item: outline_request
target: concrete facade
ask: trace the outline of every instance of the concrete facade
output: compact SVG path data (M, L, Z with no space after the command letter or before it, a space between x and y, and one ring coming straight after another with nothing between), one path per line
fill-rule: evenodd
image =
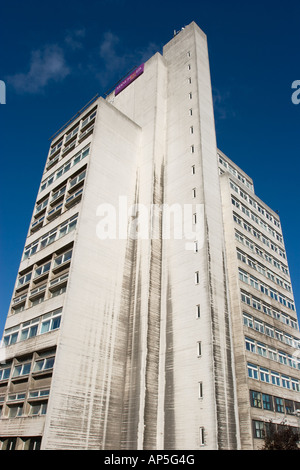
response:
M257 206L269 214L268 223L275 232L277 250L285 255L279 218L255 196L251 179L217 149L206 36L194 22L180 32L144 65L144 72L120 93L93 101L67 126L52 141L30 226L3 337L0 388L1 405L0 436L3 448L32 449L253 449L261 444L260 424L274 417L274 410L253 406L253 391L283 399L292 401L294 414L299 394L299 371L296 352L300 346L298 327L286 260L283 256L266 281L265 259L256 280L241 276L246 264L239 251L243 233L237 236L236 207L232 203L232 197L259 216ZM251 327L250 317L265 320L266 314L246 302L254 287L253 297L262 302L268 297L270 309L268 324L273 326L274 338ZM280 322L283 339L285 331L291 338L286 346L286 364L262 355L258 351L280 350L274 333ZM290 388L248 377L256 368L260 378L264 368L289 377ZM242 254L253 258L249 244L255 237L252 232ZM277 299L270 299L270 282L277 283ZM297 427L297 419L289 410L287 417L290 425ZM278 305L279 293L284 294L285 304ZM260 346L262 333L265 347Z
M254 194L253 180L219 150L218 153L227 259L228 277L230 296L236 375L238 382L237 396L242 449L262 448L261 439L271 423L275 426L285 423L295 429L299 428L299 336L298 323L287 259L279 216Z

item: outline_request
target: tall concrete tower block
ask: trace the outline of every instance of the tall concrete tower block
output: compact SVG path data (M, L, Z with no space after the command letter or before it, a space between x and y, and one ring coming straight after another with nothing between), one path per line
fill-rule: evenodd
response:
M137 332L137 338L142 338L144 366L138 373L143 397L140 419L142 423L140 442L145 448L199 448L205 442L209 448L237 448L237 435L233 365L226 273L226 266L215 131L206 35L193 22L173 38L163 49L163 57L158 53L145 64L144 74L116 97L112 97L113 105L142 127L142 133L137 188L137 200L143 204L165 205L166 210L152 218L152 234L162 234L145 245L146 251L139 248L141 258L136 259L138 266L144 266L142 288L147 304L141 310L141 330Z
M237 208L232 209L231 192L240 184L239 204L248 195L253 212L256 199L251 180L217 149L207 42L205 35L194 22L174 35L161 54L157 53L128 76L105 98L95 98L58 132L52 140L28 232L2 340L0 372L0 444L3 449L55 449L143 450L228 449L255 448L254 441L263 437L263 425L273 410L258 405L268 401L249 400L264 391L259 387L266 375L252 376L262 362L254 341L266 341L265 337L249 340L254 322L247 322L251 315L263 315L263 311L244 314L245 285L240 258L236 228ZM292 300L286 302L273 321L284 318L286 328L293 328L292 341L300 347L298 327ZM268 385L267 396L286 398L296 406L299 389L299 370L295 364L292 386L296 388L283 397L278 390L280 382ZM278 280L290 288L285 260L281 266L277 261ZM275 214L264 206L270 224L279 223ZM267 230L268 225L256 216L251 222ZM274 355L260 365L275 368ZM290 374L289 365L281 365L281 373ZM252 311L257 303L245 306ZM270 235L282 236L272 229Z

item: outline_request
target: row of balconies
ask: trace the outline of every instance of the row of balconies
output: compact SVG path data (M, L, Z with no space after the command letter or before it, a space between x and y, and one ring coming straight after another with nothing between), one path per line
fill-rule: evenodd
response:
M34 233L44 226L81 201L86 173L86 168L80 170L76 174L71 176L68 180L61 184L59 188L56 188L40 202L37 203L32 222L30 226L30 234Z
M12 313L17 313L47 300L56 296L64 293L66 289L70 264L72 256L72 245L67 245L62 249L43 259L26 270L26 273L19 276L11 306L12 308Z
M46 172L47 171L63 158L94 131L94 124L96 116L96 109L89 114L81 120L76 122L72 128L50 147L46 168Z

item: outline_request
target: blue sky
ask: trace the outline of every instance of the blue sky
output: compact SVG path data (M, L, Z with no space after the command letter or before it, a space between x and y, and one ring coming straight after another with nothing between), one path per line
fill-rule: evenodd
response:
M292 103L292 83L300 78L299 43L300 1L281 1L191 0L187 2L153 0L149 3L133 0L83 0L42 2L34 0L12 0L2 2L0 24L1 49L0 54L0 79L6 82L6 105L0 105L0 150L2 166L0 217L0 260L1 264L0 295L0 333L4 325L34 204L48 151L50 137L97 93L101 96L133 67L148 59L173 37L173 32L194 20L208 36L218 147L254 179L256 194L274 210L278 210L281 218L297 307L300 308L299 207L299 186L300 106Z

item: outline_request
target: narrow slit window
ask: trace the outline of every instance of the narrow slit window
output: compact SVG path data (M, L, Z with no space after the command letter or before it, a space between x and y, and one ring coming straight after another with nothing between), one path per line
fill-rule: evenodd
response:
M200 442L200 446L204 446L205 442L205 436L204 427L200 427L199 430L199 436Z
M198 382L198 397L199 399L203 398L203 384L202 382Z

